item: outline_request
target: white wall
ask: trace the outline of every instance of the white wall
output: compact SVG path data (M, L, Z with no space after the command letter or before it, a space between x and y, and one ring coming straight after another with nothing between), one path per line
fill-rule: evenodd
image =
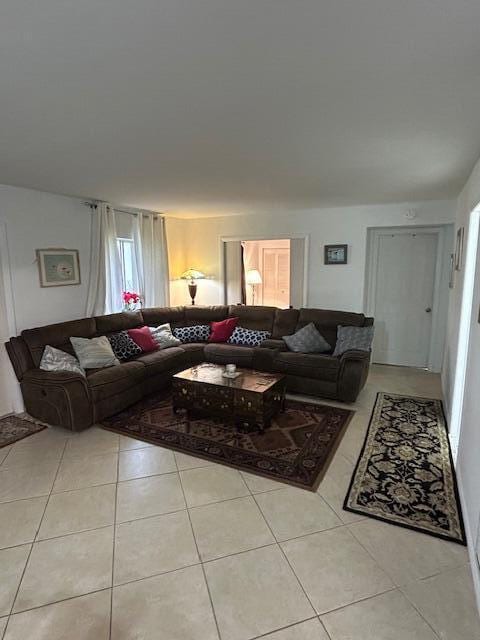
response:
M90 252L90 229L91 215L89 210L77 199L26 189L0 185L0 219L6 223L10 267L14 298L13 302L17 331L27 328L84 316L89 274ZM79 250L81 281L80 285L45 288L40 287L35 249L57 247Z
M422 203L365 206L284 212L274 212L258 215L195 219L186 221L182 242L188 264L208 274L212 279L198 282L197 304L217 304L223 302L223 292L220 280L220 237L242 236L246 239L253 236L271 236L273 232L278 237L305 234L309 235L308 280L308 306L360 311L364 308L364 290L367 232L368 227L447 224L453 222L455 203L451 201L431 201ZM348 265L323 265L323 245L347 243L349 247ZM413 222L405 218L406 211L412 208L417 209L417 216ZM179 291L182 303L189 303L186 288ZM169 251L175 251L172 243Z
M171 218L166 218L166 231L169 260L170 286L170 306L184 305L185 303L190 304L190 300L188 293L187 282L179 279L181 274L192 265L187 263L187 227L189 220Z
M458 442L452 443L458 451L456 465L457 476L462 499L465 521L470 547L472 569L477 593L477 598L480 608L480 574L474 554L474 546L479 534L480 506L480 466L479 462L480 442L480 396L479 392L480 380L480 325L478 321L480 302L480 246L470 254L468 261L457 275L455 286L451 293L450 300L446 348L442 380L449 422L455 428L457 420L457 408L462 409ZM465 248L469 244L475 248L475 238L469 238L469 227L473 210L480 201L480 160L458 198L456 217L456 228L465 227ZM461 353L458 361L459 335L463 297L470 293L464 285L464 275L470 268L473 284L473 305L463 317L464 327L470 335L466 357L466 363ZM465 385L461 394L461 385L454 386L456 375L459 383L466 364ZM463 394L463 410L461 404Z
M80 317L84 316L90 264L90 211L77 199L26 189L0 185L0 221L5 226L8 247L3 246L3 252L7 251L13 298L5 300L13 317L8 328L9 333L18 333L23 329ZM35 249L57 247L79 250L81 281L80 285L47 288L40 288ZM3 391L0 395L0 415L19 409L18 402L11 392L12 388L16 390L9 361L3 358Z

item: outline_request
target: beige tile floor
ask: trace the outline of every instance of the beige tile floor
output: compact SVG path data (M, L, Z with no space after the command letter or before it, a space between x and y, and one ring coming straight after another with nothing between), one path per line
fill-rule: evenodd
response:
M0 640L251 640L474 640L480 633L466 551L457 545L344 512L341 507L366 430L377 390L435 397L440 397L439 377L422 371L375 366L355 406L356 413L316 494L162 449L96 428L77 435L51 428L0 451Z

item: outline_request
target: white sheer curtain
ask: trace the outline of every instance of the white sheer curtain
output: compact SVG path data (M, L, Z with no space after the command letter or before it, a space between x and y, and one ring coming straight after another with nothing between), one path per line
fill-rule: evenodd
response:
M114 209L107 203L98 203L97 207L93 214L91 252L91 266L86 311L87 316L101 315L105 313L112 313L121 311L123 307L122 292L121 263L117 243L117 236Z
M254 269L261 271L259 264L258 242L254 241L242 241L243 253L243 259L245 275L249 270ZM252 305L253 303L252 287L246 284L246 305Z
M143 213L135 216L133 224L133 233L136 267L138 277L140 292L143 297L144 307L169 306L169 281L168 258L164 218L156 214Z

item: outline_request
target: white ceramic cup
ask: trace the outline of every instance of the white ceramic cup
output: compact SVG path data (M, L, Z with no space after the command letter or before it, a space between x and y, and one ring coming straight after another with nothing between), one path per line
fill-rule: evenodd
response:
M234 364L227 364L225 368L226 370L227 375L234 375L236 371L236 365Z

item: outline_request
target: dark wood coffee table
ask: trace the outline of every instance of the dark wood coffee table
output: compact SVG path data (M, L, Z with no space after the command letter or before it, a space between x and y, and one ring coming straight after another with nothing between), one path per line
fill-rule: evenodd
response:
M201 414L232 421L240 430L250 430L257 429L262 432L269 427L272 417L284 408L285 400L286 379L284 375L266 373L248 369L237 369L239 376L234 379L224 377L225 367L221 365L203 363L173 375L173 410L186 409L189 414Z

